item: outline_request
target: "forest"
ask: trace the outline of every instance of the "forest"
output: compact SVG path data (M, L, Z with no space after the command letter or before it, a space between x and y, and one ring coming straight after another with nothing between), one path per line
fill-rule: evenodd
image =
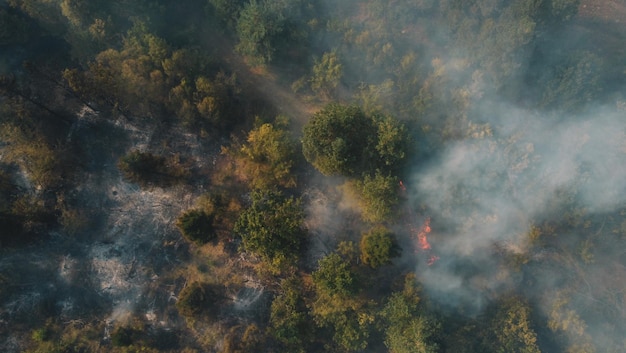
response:
M0 351L10 353L230 353L263 352L518 353L626 353L626 2L615 0L342 0L0 0Z

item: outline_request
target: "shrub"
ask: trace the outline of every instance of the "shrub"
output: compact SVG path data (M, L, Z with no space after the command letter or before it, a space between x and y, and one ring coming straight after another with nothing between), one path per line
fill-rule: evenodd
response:
M189 210L180 216L177 221L177 226L186 239L198 245L202 245L216 238L213 222L214 222L214 216L200 210Z

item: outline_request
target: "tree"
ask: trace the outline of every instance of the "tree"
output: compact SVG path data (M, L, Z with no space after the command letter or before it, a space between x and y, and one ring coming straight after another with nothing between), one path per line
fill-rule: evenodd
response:
M382 222L388 219L392 214L393 208L398 204L398 179L390 175L385 176L378 170L374 176L365 175L364 180L358 180L353 183L353 187L357 193L361 210L361 214L364 220L371 222Z
M250 206L241 213L235 225L234 230L242 239L242 249L258 255L269 267L273 272L277 273L289 266L294 265L298 259L303 247L306 232L303 225L304 215L301 200L292 197L286 198L281 192L272 190L265 190L261 191L253 191L251 196L252 202Z
M404 126L389 116L375 115L367 115L359 107L352 105L348 106L335 103L331 103L315 114L303 129L302 146L305 159L323 174L328 175L340 175L352 177L363 175L373 175L377 169L389 170L391 174L397 172L406 156L406 150L408 146L408 134Z
M322 95L325 98L329 98L337 87L342 77L343 71L342 65L336 52L332 51L323 54L321 60L315 60L313 71L313 75L310 81L311 89L318 94Z
M537 343L537 335L532 327L532 323L530 319L530 309L527 304L518 298L511 298L502 302L492 322L492 330L495 334L495 340L491 342L496 352L501 353L540 353Z
M334 343L338 345L342 350L351 351L363 350L367 347L374 318L370 313L368 301L357 296L360 289L357 276L349 263L336 253L332 253L319 260L319 268L313 272L312 277L316 293L316 297L312 307L312 314L315 321L318 326L332 329Z
M236 24L239 13L245 1L239 0L209 0L209 12L211 12L216 20L221 22L223 27L228 28L233 28Z
M306 344L313 338L313 328L311 325L304 299L300 291L303 285L299 278L295 277L284 280L281 284L281 292L273 301L271 306L270 323L270 334L289 352L305 352Z
M385 344L391 353L409 353L413 352L424 353L434 353L439 352L439 346L436 340L437 335L441 328L441 324L437 321L422 313L418 305L420 301L418 294L418 290L414 275L410 274L405 279L404 290L392 294L380 313L384 323L385 329Z
M331 103L315 114L303 128L302 147L305 158L317 169L325 175L333 175L356 176L368 169L369 164L375 156L374 144L376 139L376 129L371 120L361 109L355 106L349 106Z
M0 45L4 45L18 43L22 43L27 40L29 33L29 25L26 20L9 9L4 8L0 8Z
M409 147L410 141L409 135L404 125L397 120L387 115L378 115L374 116L377 127L377 140L375 148L378 153L380 163L378 167L388 169L393 173L402 167L407 155L407 151Z
M361 256L363 263L375 268L391 263L391 258L398 255L397 252L397 246L395 243L393 234L386 228L382 226L379 226L364 234L362 236L360 244Z
M275 48L275 39L284 32L285 19L283 14L284 6L281 2L263 1L258 1L254 0L245 4L240 13L237 23L237 33L239 38L239 42L236 48L240 53L248 57L253 65L263 65L268 63L273 59Z
M265 346L266 340L266 334L254 323L247 326L239 325L233 327L224 339L224 345L222 353L251 353L267 351L267 347Z
M438 344L432 341L432 339L440 329L440 324L433 320L423 316L419 316L408 319L405 323L395 323L386 330L385 344L391 353L436 353L440 351Z
M552 72L546 74L539 83L543 90L543 95L540 101L540 105L547 108L552 108L561 109L572 112L592 101L597 96L601 89L601 85L599 84L600 74L602 72L603 60L593 53L587 51L571 53L552 67Z
M338 254L332 253L323 258L319 262L318 269L312 273L313 283L315 284L317 292L324 292L330 295L349 296L356 294L358 287L356 274L350 269L349 264L344 261Z
M306 5L312 4L301 0L280 1L272 0L253 0L246 1L239 14L236 26L236 31L239 41L236 47L237 51L246 57L250 64L263 66L277 59L285 58L294 52L307 50L307 46L301 46L306 33L301 27L305 27Z
M213 226L214 218L212 215L200 210L189 210L181 215L177 220L176 224L185 238L197 245L202 245L216 238L216 234Z
M557 21L566 21L572 18L578 13L578 9L582 0L549 0L550 11L550 15Z
M261 125L249 132L246 143L235 151L231 150L225 150L230 153L237 159L237 164L245 178L249 180L252 187L260 189L278 185L284 187L293 187L297 184L293 171L296 155L296 146L294 141L290 137L287 131L270 123L266 123Z

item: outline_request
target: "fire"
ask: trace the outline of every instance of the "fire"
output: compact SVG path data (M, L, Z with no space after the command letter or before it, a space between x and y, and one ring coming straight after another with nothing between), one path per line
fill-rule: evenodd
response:
M427 263L428 266L430 266L436 262L436 261L440 259L439 256L433 255L431 255L428 260Z
M411 230L416 236L418 242L419 250L429 253L432 248L428 240L428 235L432 229L430 225L430 217L427 217L422 225L419 229L413 228ZM431 254L427 261L427 265L430 266L434 264L435 262L439 260L439 257Z
M413 226L412 222L409 220L410 233L416 236L418 249L416 249L416 253L419 250L426 252L429 257L427 261L428 266L433 265L439 258L438 256L430 254L432 248L428 240L428 235L432 230L430 223L431 219L427 216L422 225L419 229ZM403 182L400 179L399 184L399 188L402 195L405 194L407 189ZM408 211L407 213L410 219L414 219L414 213L410 206L407 204Z
M428 216L424 222L424 223L420 229L417 233L417 237L419 244L420 248L423 250L430 250L431 246L427 238L427 234L431 232L430 222L430 218Z

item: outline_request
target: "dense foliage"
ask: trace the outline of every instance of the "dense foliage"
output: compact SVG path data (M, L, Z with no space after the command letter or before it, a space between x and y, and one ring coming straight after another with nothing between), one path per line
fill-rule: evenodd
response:
M250 206L242 211L234 228L235 233L241 236L243 249L257 255L274 271L280 271L297 263L305 244L306 234L303 224L304 215L301 201L292 197L285 197L281 192L270 190L252 192Z

